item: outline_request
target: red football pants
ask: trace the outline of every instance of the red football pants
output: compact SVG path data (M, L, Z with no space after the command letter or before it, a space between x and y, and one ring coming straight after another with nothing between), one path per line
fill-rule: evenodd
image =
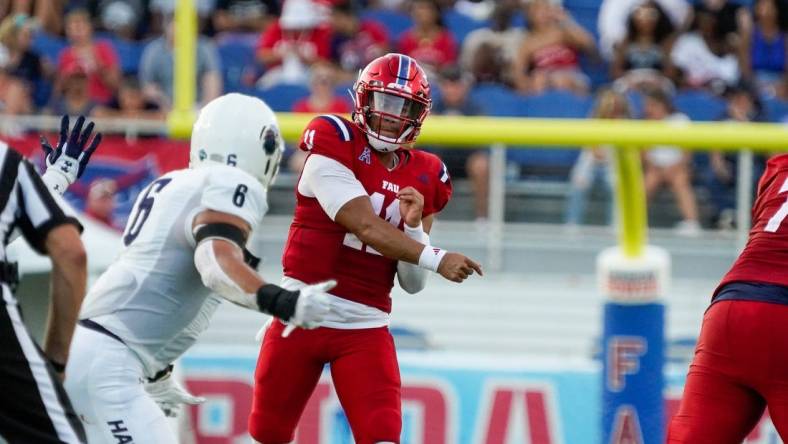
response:
M668 443L717 444L740 444L758 422L766 406L782 440L788 442L788 305L749 301L721 301L712 305L705 314L701 332L678 412L671 421L668 436Z
M275 320L266 332L256 368L253 406L249 421L249 433L261 444L278 444L292 442L296 427L307 402L319 379L325 363L329 363L334 386L350 425L357 444L372 444L378 442L399 443L401 430L401 383L393 339L387 327L352 330L321 328L310 330L296 329L286 338L280 337L285 325Z

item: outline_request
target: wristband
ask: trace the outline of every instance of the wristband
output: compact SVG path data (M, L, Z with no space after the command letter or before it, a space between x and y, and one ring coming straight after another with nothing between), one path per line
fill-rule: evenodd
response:
M447 251L440 248L429 245L426 245L422 251L420 256L418 265L423 268L436 272L443 258L447 253Z
M421 243L425 245L429 245L429 235L423 230L423 226L421 223L416 227L411 227L404 223L404 232L408 237Z
M290 291L273 284L265 284L258 289L257 294L257 303L260 311L276 317L284 321L288 321L295 313L296 303L298 299L300 292L296 291Z
M42 181L46 184L50 191L55 192L61 195L66 191L70 184L66 175L56 170L49 168L45 172L42 176Z
M157 382L162 380L171 375L172 372L175 365L171 364L165 368L156 373L153 377L147 378L146 377L147 382Z

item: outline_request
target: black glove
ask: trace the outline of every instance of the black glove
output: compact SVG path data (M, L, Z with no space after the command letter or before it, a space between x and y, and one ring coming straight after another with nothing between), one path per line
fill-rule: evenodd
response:
M45 137L40 136L40 143L45 155L47 169L56 168L69 179L69 185L82 176L91 156L102 140L102 134L98 132L88 145L95 123L89 122L83 132L84 116L79 116L69 136L69 115L63 115L61 122L60 136L56 148L52 147ZM72 170L77 165L76 176ZM63 154L65 159L60 159Z

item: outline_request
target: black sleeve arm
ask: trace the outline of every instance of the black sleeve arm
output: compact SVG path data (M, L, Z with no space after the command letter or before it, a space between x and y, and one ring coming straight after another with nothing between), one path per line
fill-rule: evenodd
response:
M65 224L74 224L81 233L83 227L76 218L67 216L51 194L44 183L27 160L22 160L19 164L17 181L19 186L17 190L20 210L16 220L25 238L36 251L42 254L46 253L45 243L47 236L52 229Z

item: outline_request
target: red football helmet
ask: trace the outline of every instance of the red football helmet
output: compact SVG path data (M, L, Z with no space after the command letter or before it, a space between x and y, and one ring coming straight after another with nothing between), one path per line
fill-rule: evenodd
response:
M420 131L420 127L430 111L432 101L429 84L424 72L413 58L400 54L390 53L371 61L361 72L354 86L354 110L353 119L369 137L370 145L378 151L388 152L396 150L401 146L414 142Z

